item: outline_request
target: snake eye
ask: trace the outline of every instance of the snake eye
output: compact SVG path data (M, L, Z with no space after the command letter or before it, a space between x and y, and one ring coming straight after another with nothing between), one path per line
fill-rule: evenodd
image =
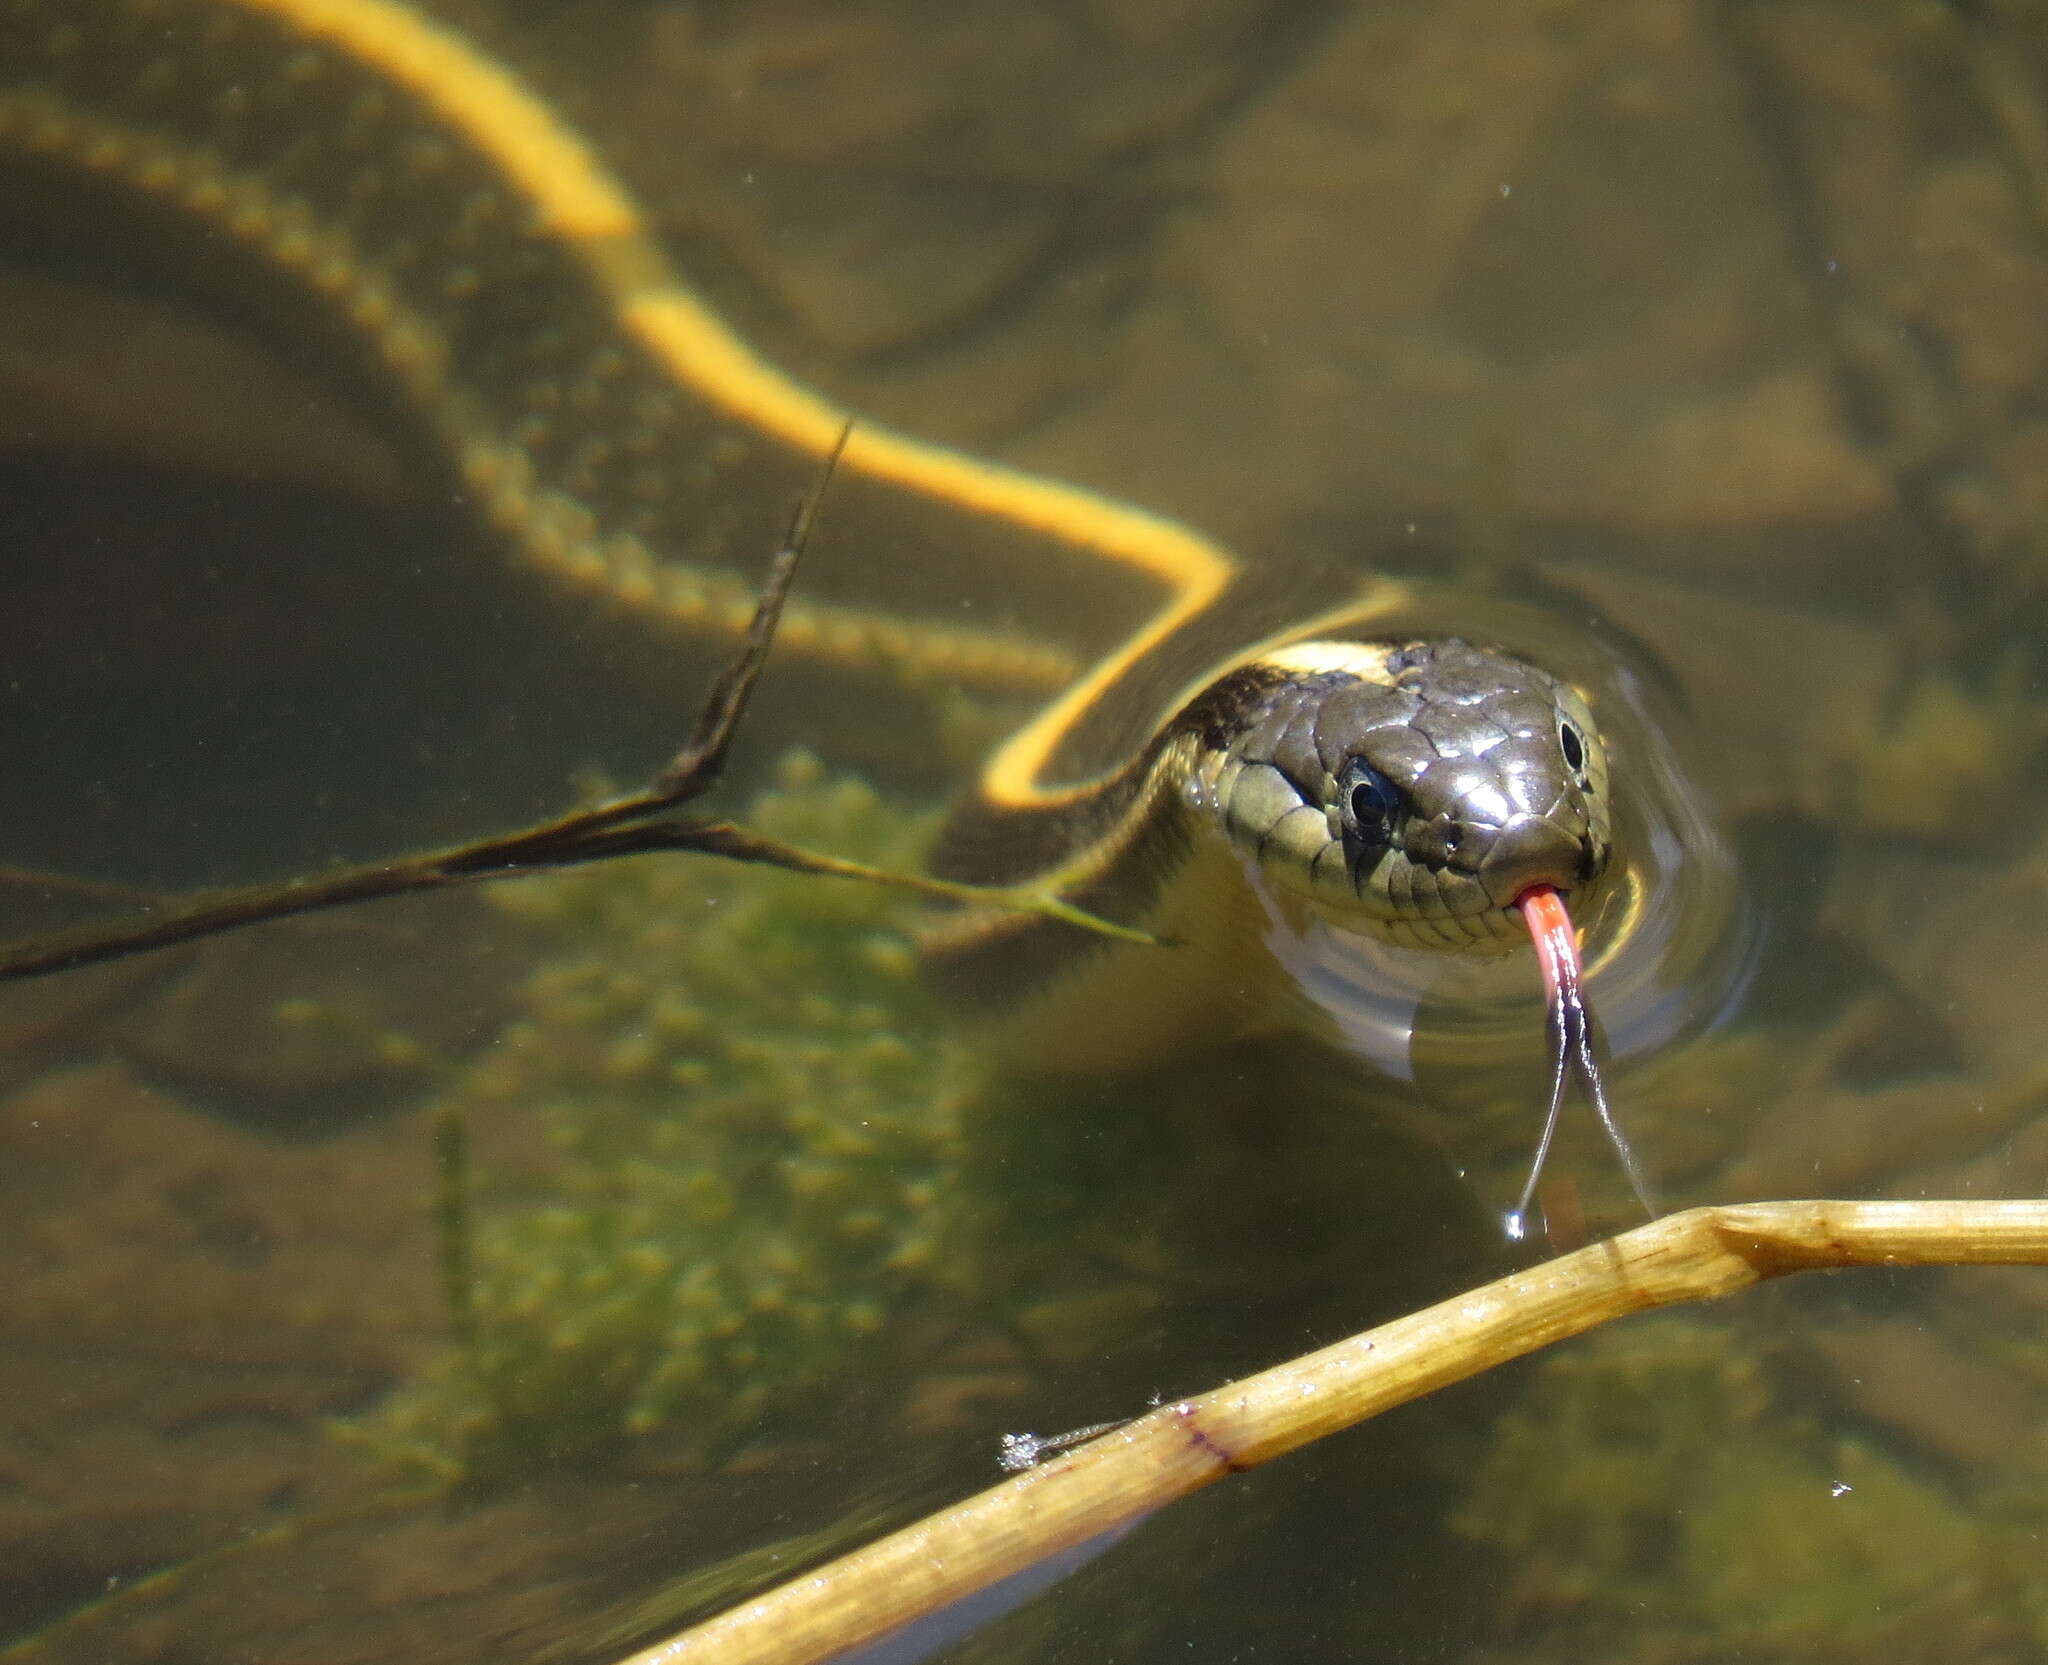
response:
M1346 835L1360 850L1375 851L1391 845L1401 809L1401 794L1388 777L1361 758L1354 757L1347 762L1337 781L1342 797L1342 818Z
M1583 738L1576 726L1568 720L1560 720L1558 733L1561 749L1568 768L1576 775L1583 777L1587 755ZM1582 777L1581 784L1586 784Z

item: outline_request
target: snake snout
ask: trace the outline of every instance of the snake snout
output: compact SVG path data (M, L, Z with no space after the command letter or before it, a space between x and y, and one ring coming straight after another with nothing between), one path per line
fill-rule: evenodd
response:
M1476 876L1496 906L1506 908L1514 903L1533 886L1546 885L1566 893L1595 876L1596 858L1584 837L1546 817L1530 814L1517 817L1499 830L1478 868Z

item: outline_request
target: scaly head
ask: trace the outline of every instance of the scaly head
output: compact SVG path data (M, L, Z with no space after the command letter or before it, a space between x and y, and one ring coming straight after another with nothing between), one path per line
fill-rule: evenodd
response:
M1188 716L1199 723L1204 747L1192 776L1194 796L1259 872L1334 925L1405 947L1502 952L1527 938L1516 904L1532 886L1545 885L1584 906L1609 869L1612 847L1607 752L1584 698L1568 684L1510 655L1446 639L1402 644L1302 643L1272 652L1224 676L1198 699Z
M1453 639L1393 644L1307 642L1271 652L1221 677L1188 708L1182 727L1199 740L1189 793L1257 871L1331 925L1407 948L1500 952L1533 940L1542 975L1554 1054L1549 1107L1527 1183L1507 1227L1518 1238L1573 1075L1579 1077L1641 1203L1655 1214L1650 1188L1608 1105L1594 1053L1569 903L1586 918L1614 858L1608 753L1585 698L1570 685L1512 656Z

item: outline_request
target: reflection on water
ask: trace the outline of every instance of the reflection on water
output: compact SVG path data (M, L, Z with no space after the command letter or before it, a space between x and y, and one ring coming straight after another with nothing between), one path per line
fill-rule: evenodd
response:
M2037 1193L2048 1176L2040 690L2040 408L2048 377L2038 161L2048 42L2023 10L1653 5L1549 9L1102 5L1085 19L985 8L913 28L890 7L789 3L767 15L663 4L503 10L508 50L625 159L689 266L777 357L890 420L1169 508L1261 562L1261 631L1383 567L1444 580L1456 629L1537 632L1565 670L1651 666L1611 707L1648 713L1620 748L1648 771L1651 961L1618 960L1596 981L1629 1127L1672 1198ZM1239 1045L1134 1082L994 1082L924 1010L891 905L769 881L701 868L671 879L581 877L506 922L429 922L468 969L384 1001L416 950L353 937L8 991L1 1003L11 1429L0 1435L0 1611L24 1631L82 1604L92 1616L27 1658L155 1658L200 1638L254 1652L600 1659L711 1598L690 1571L769 1545L744 1578L993 1479L996 1436L1120 1416L1477 1281L1501 1262L1482 1199L1511 1196L1541 1093L1511 1034L1489 1055L1468 993L1425 992L1395 1081L1314 1045ZM1706 1658L2027 1657L2044 1647L2041 1274L1836 1277L1582 1343L1176 1508L956 1657ZM371 439L293 447L293 468L208 434L206 348L158 413L82 396L103 378L19 308L5 362L20 561L6 571L8 854L146 884L274 869L478 830L563 798L578 767L638 774L695 698L671 647L505 573L460 508L407 500L354 385L229 383L275 413L311 396ZM1000 719L949 690L851 694L788 661L746 741L757 761L807 743L915 793L957 776ZM1119 597L932 559L907 578L888 536L853 514L820 582L902 589L1099 648ZM451 1345L436 1291L428 1118L456 1102L472 1113L485 1351ZM161 309L114 231L49 237L17 202L0 220L11 258L202 335L224 328L200 285ZM1620 1214L1607 1156L1586 1139L1560 1153L1605 1219ZM778 487L717 536L765 551L787 506ZM355 1515L397 1471L468 1489ZM291 1044L250 987L318 1020ZM908 837L878 808L843 837ZM139 1575L239 1544L156 1588Z

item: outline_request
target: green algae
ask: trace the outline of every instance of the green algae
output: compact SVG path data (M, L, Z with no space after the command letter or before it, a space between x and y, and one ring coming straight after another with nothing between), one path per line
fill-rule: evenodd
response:
M962 1158L961 1118L981 1079L969 1050L933 1021L908 938L918 905L878 887L660 855L610 863L497 893L550 947L522 995L523 1014L490 1053L463 1074L440 1110L472 1119L534 1117L553 1152L541 1178L485 1180L476 1207L467 1333L349 1433L385 1461L449 1479L482 1479L573 1456L619 1455L648 1441L701 1457L734 1447L833 1377L871 1367L885 1319L938 1294L950 1276L943 1210ZM889 811L870 790L797 757L747 815L760 831L879 864L914 868L930 824Z
M1657 1665L1747 1657L1851 1662L1880 1658L2002 1658L2040 1645L2048 1600L2037 1574L2039 1521L1991 1514L1863 1431L1831 1425L1791 1402L1735 1331L1711 1319L1685 1315L1610 1329L1545 1361L1520 1405L1501 1418L1455 1523L1464 1534L1501 1552L1509 1585L1502 1621L1523 1640L1502 1654L1519 1659L1622 1657Z
M471 1198L440 1196L442 1219L468 1218L468 1258L444 1243L444 1273L469 1285L451 1305L451 1339L380 1406L341 1431L386 1468L479 1484L569 1459L674 1469L713 1465L757 1439L814 1437L862 1383L898 1408L917 1399L934 1334L972 1332L988 1372L1064 1374L1086 1363L1093 1391L1076 1420L1137 1409L1163 1378L1197 1384L1268 1359L1287 1344L1246 1320L1288 1289L1295 1319L1339 1327L1441 1294L1487 1231L1441 1160L1376 1122L1378 1093L1333 1055L1299 1046L1228 1048L1137 1082L993 1082L970 1040L935 1007L911 942L924 904L882 887L673 856L646 856L499 888L496 900L540 936L542 955L497 1046L460 1068L432 1118L481 1130L530 1123L544 1136L545 1159L476 1174ZM744 817L764 834L899 870L916 867L933 821L888 809L870 789L797 757Z

